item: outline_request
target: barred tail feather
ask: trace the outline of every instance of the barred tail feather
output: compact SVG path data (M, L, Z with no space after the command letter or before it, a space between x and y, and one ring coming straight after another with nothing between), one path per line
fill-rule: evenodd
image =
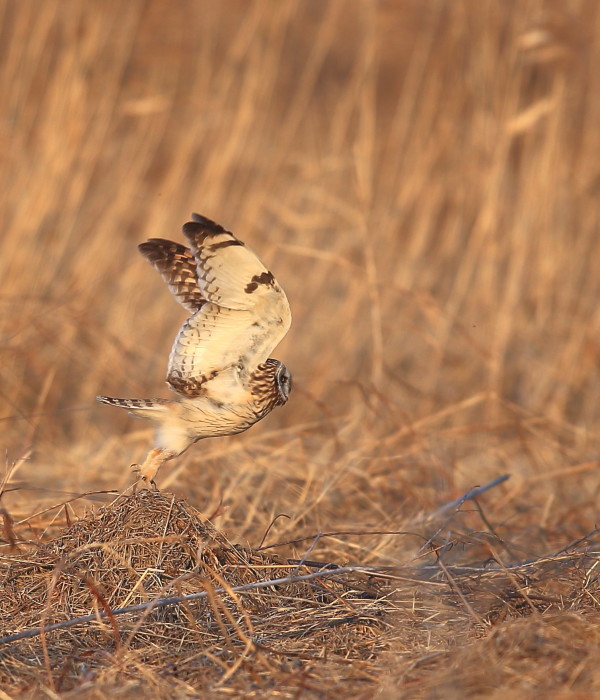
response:
M98 395L95 399L101 403L118 407L128 410L130 414L138 418L153 421L159 420L168 409L167 405L172 402L167 399L135 399L115 398L102 395Z

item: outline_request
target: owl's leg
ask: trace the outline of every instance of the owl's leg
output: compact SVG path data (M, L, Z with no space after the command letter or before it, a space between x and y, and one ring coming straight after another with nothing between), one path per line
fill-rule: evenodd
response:
M156 485L154 479L159 469L163 463L174 456L174 452L160 448L153 448L148 454L145 461L142 465L132 465L132 466L144 482L152 484L156 489Z

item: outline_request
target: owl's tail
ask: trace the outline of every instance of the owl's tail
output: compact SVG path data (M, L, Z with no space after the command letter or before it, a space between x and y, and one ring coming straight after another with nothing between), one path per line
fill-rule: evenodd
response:
M160 421L166 411L168 411L168 404L172 402L167 399L134 399L116 398L100 395L95 398L101 403L127 409L132 416L142 419L153 421Z

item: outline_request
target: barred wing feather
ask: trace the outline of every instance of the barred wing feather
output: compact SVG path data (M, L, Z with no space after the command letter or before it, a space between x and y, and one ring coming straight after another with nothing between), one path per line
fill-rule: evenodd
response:
M138 246L139 250L161 275L175 298L190 312L194 313L201 307L205 300L202 295L198 286L196 262L190 250L183 245L165 239L153 238Z

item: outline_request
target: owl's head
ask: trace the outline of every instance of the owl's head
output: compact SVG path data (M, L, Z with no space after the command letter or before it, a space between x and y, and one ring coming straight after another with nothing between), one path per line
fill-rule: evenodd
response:
M273 358L268 358L264 364L259 365L257 371L252 375L251 382L251 391L256 396L259 406L259 410L268 412L275 407L284 405L288 400L292 385L291 374L283 363Z

